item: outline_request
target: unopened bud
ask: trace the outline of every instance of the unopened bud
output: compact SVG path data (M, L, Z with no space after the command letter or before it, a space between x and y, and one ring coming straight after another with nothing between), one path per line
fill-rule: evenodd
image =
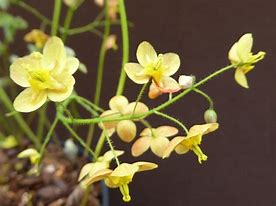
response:
M192 76L183 75L179 76L178 82L181 88L184 89L190 88L193 84L194 82L195 77L193 76Z
M204 114L204 118L206 123L216 123L217 121L217 114L213 109L209 109L207 110L206 110Z
M117 126L117 133L120 138L124 141L126 142L130 142L135 138L137 129L136 130L136 126L134 122L129 120L123 120L119 122Z

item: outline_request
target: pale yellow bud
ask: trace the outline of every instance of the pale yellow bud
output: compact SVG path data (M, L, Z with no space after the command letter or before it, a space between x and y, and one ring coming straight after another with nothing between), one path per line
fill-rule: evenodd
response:
M117 126L117 133L120 138L124 141L126 142L130 142L135 138L136 134L137 131L136 126L134 122L129 120L123 120L119 122Z

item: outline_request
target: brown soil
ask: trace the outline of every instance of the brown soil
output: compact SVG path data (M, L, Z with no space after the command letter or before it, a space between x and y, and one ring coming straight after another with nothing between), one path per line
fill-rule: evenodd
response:
M30 175L28 173L32 167L28 159L18 159L17 154L24 149L19 149L0 150L0 205L5 206L79 206L86 192L79 186L77 181L80 168L86 161L81 158L73 161L68 159L63 153L62 149L53 145L49 145L47 152L44 157L42 162L40 175ZM100 206L100 185L95 185L88 194L88 202L85 206Z

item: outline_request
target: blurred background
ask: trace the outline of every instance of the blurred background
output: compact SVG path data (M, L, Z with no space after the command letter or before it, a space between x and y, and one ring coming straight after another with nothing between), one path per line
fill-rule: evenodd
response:
M254 41L254 52L262 50L268 53L266 57L248 76L250 90L239 87L234 80L234 70L216 78L200 88L209 94L214 100L219 122L221 127L217 132L207 135L202 144L202 150L209 156L208 161L201 165L197 161L196 156L191 152L183 156L172 155L169 159L161 160L149 152L138 159L159 163L159 170L138 174L130 186L133 201L129 205L138 206L150 206L154 205L167 206L199 206L203 205L244 206L276 206L276 200L276 141L274 135L276 131L276 111L273 103L276 99L275 88L276 71L275 67L276 53L276 2L272 0L234 0L230 1L222 0L207 1L203 0L186 1L180 0L142 0L136 1L126 0L127 13L129 20L133 24L130 28L130 61L136 61L135 55L137 46L141 41L146 40L152 43L156 50L163 53L171 51L179 54L181 58L181 68L175 76L182 74L193 74L199 80L210 73L229 64L227 57L228 51L234 42L243 34L249 32L253 33ZM88 74L77 74L76 90L79 94L91 99L94 95L95 81L101 39L92 33L87 33L67 38L68 45L75 50L79 59L88 66ZM189 126L200 123L204 123L203 113L209 106L202 97L195 94L190 94L167 110L168 113L180 119ZM121 47L120 26L114 26L110 32L118 35L118 51L108 51L105 67L104 87L101 103L107 109L108 101L115 93L121 65ZM72 27L78 27L86 24L93 20L101 10L90 0L86 0L74 17ZM53 0L44 1L40 0L27 0L25 1L38 9L45 15L51 18L53 9ZM22 9L13 7L12 12L26 18L30 23L29 29L40 27L39 21ZM131 100L135 100L140 87L129 80L126 85L125 95ZM26 54L27 50L22 42L23 37L26 32L22 32L17 35L17 42L11 46L20 55ZM122 202L119 190L110 190L110 200L111 206L127 205ZM125 149L127 154L122 160L136 162L130 155L130 146L122 142L118 139L114 139L117 149ZM149 100L145 94L143 101L152 106L165 101L161 98L156 101ZM153 127L159 126L163 122L156 118L151 118ZM63 19L67 10L63 9Z

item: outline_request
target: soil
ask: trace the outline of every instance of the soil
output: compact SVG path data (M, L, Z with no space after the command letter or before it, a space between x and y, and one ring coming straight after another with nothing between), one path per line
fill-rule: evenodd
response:
M87 162L84 158L79 158L75 160L71 160L67 158L62 149L55 145L50 144L44 156L41 166L40 175L30 175L29 172L33 166L30 163L28 159L18 159L17 154L26 148L18 148L6 150L0 150L0 205L5 206L79 206L86 193L85 189L80 187L78 181L78 176L80 168ZM85 206L100 206L101 192L99 185L95 185L88 194L88 202Z

